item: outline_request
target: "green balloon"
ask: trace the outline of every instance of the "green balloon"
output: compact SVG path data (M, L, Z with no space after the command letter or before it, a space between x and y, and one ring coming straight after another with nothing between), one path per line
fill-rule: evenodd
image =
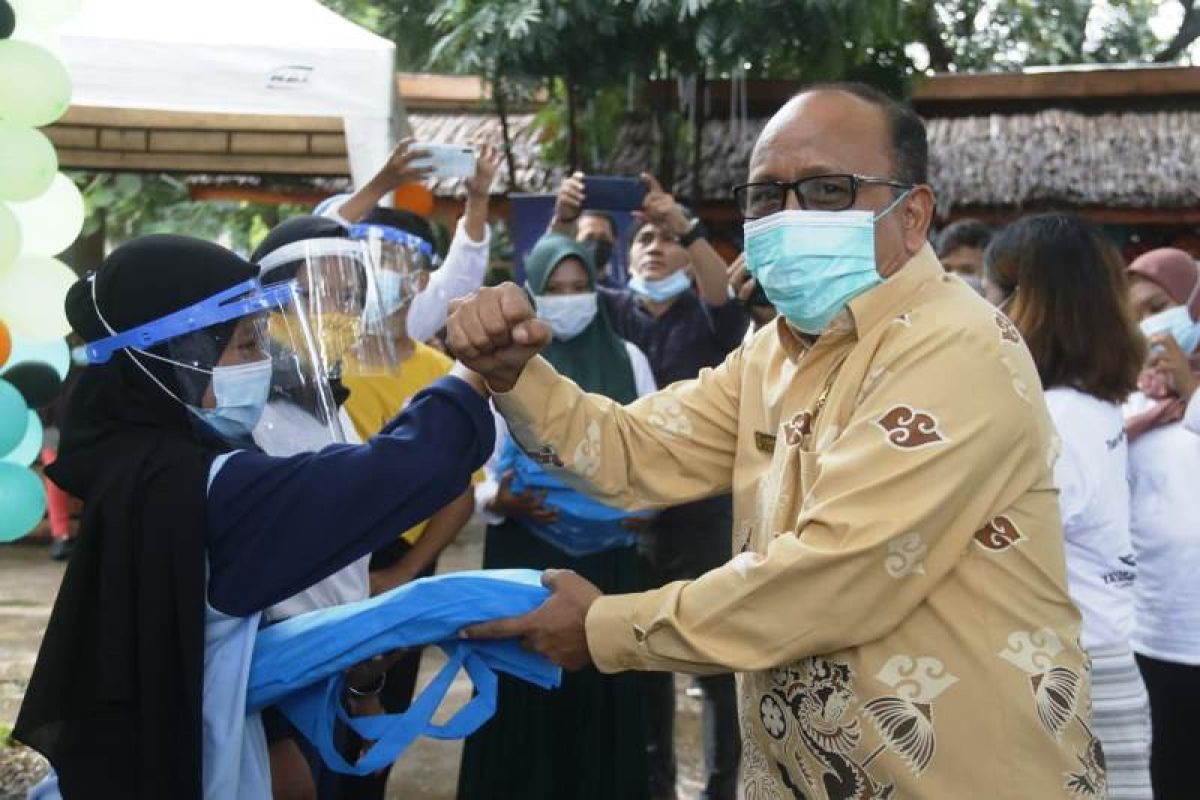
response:
M29 411L28 424L25 435L22 440L12 451L0 457L0 461L14 464L24 467L29 467L36 459L42 450L44 430L36 411Z
M0 379L0 455L9 453L21 442L25 435L28 422L28 415L29 409L21 393L11 384L4 380Z
M52 143L42 132L33 128L0 119L0 177L0 200L26 201L39 196L49 188L58 170L57 156Z
M7 205L0 203L0 270L4 269L13 263L22 248L22 238L21 227L15 215Z
M0 542L10 542L20 538L35 528L42 519L46 510L46 499L44 487L38 475L29 469L12 463L0 462Z
M64 64L53 54L41 46L27 42L9 39L0 41L0 118L35 127L47 125L61 117L67 110L71 95L71 79Z

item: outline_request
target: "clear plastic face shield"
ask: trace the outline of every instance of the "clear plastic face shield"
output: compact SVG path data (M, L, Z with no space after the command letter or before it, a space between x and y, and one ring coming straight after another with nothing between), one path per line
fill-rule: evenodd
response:
M423 275L440 264L432 243L419 236L391 226L375 224L360 224L351 227L350 236L354 241L362 243L367 252L370 277L370 291L375 297L368 297L367 312L363 317L367 335L393 338L403 333L400 325L403 319L401 312L405 311L420 288Z
M288 406L290 420L300 419L311 440L319 446L344 440L326 366L319 349L317 337L306 315L295 313L301 301L295 280L264 287L258 280L250 280L165 316L124 331L115 331L104 318L104 309L96 305L96 313L111 335L76 349L75 361L91 365L108 363L122 349L153 383L184 406L213 433L227 441L242 445L271 433L276 406ZM284 455L264 446L269 454Z
M369 375L379 371L379 366L395 363L395 349L391 339L366 335L369 321L381 317L379 293L375 286L367 248L364 242L338 238L317 238L290 243L266 255L259 262L261 279L264 285L271 285L278 281L295 280L298 302L290 313L294 316L303 315L315 338L317 352L333 376ZM285 317L273 320L269 333L286 340L298 322Z

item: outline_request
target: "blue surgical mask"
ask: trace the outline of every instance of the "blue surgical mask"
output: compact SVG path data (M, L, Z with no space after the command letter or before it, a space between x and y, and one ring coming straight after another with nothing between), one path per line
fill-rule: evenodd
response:
M635 293L652 301L662 303L677 297L691 288L691 282L686 272L681 269L669 276L658 280L646 279L640 276L631 277L628 284L628 288Z
M272 360L266 359L260 361L234 366L217 366L212 371L212 386L215 399L215 407L210 409L193 406L187 407L210 427L222 436L235 439L249 436L259 422L269 397L272 375Z
M390 270L378 270L375 275L375 289L378 295L378 302L373 302L369 299L364 310L364 322L368 325L377 324L404 308L409 302L415 292L416 276L411 274L403 274Z
M853 298L882 283L875 264L875 224L894 210L908 195L907 190L877 216L866 210L833 212L798 210L782 211L745 224L745 248L748 269L776 308L798 330L811 335L820 335Z
M1192 354L1200 343L1200 324L1193 320L1189 311L1189 306L1185 304L1167 309L1143 320L1140 324L1141 331L1148 339L1159 334L1168 333L1173 337L1185 354Z

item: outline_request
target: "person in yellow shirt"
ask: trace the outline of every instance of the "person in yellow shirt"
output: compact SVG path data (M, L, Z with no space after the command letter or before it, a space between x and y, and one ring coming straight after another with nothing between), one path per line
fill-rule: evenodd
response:
M926 240L936 200L927 182L927 138L913 111L865 85L843 84L810 89L787 103L765 127L751 158L749 183L734 190L746 223L748 269L781 315L717 367L625 406L582 391L535 355L550 336L516 286L487 289L460 305L448 324L450 350L479 374L522 448L601 501L633 509L667 506L733 490L733 560L703 576L642 593L607 596L568 571L545 576L554 596L529 615L469 629L468 637L523 636L526 644L571 669L592 662L602 671L669 670L702 674L737 671L744 750L742 782L745 798L887 799L1106 797L1105 757L1090 727L1089 667L1079 644L1080 616L1067 595L1063 538L1053 477L1057 448L1036 368L1014 324L939 264Z

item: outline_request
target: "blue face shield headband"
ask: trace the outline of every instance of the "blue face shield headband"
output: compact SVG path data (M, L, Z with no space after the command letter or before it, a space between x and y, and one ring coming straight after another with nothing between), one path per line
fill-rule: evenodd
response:
M117 351L124 349L142 350L176 337L246 316L292 305L295 288L293 280L263 288L258 279L251 279L220 292L193 305L144 324L76 348L73 352L73 360L82 365L107 363ZM93 300L95 304L95 278L91 277ZM111 332L111 327L101 319Z
M351 240L368 241L375 239L392 243L417 252L425 259L425 263L420 266L425 269L438 267L441 262L432 244L420 236L390 226L365 223L350 226L349 231Z

